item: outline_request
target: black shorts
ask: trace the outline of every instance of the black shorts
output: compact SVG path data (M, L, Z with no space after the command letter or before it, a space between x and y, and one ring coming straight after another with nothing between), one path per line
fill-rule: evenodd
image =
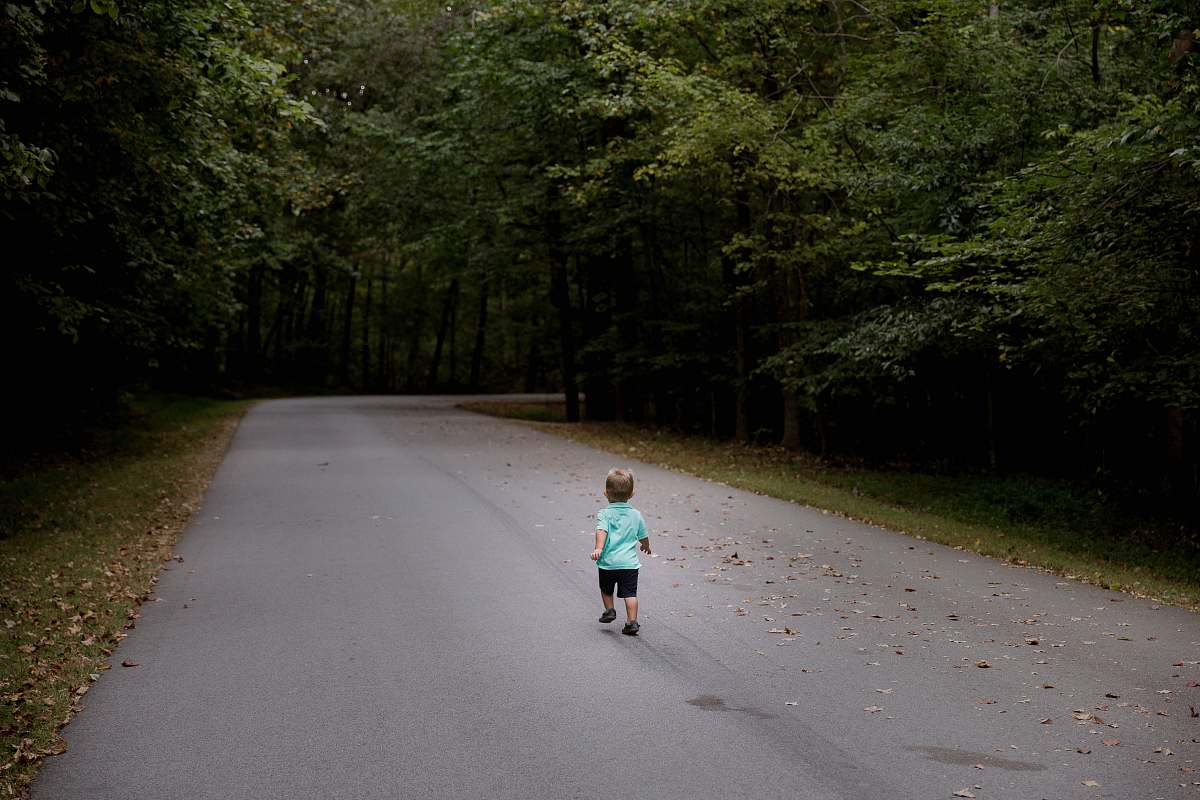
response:
M637 598L638 569L624 569L610 570L599 568L599 588L604 595L609 596L613 594L614 584L617 588L617 596L621 598Z

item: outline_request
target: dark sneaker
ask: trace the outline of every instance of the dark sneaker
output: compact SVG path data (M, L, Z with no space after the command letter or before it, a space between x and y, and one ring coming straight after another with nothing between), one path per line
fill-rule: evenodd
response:
M632 621L625 624L621 632L626 635L637 635L641 625L636 621Z
M608 608L603 612L598 621L601 623L610 623L616 620L617 614L615 608Z

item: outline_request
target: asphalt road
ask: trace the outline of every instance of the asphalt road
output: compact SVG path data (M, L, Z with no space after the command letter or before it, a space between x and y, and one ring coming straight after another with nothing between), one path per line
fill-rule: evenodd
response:
M1200 688L1200 619L1195 614L990 560L749 493L580 447L526 427L456 410L451 399L362 397L265 402L245 418L204 502L135 628L112 658L140 664L105 672L64 734L71 749L47 763L33 790L35 800L518 798L854 799L952 798L961 790L980 798L1200 798ZM657 557L643 559L640 637L599 624L590 531L608 467L632 466Z

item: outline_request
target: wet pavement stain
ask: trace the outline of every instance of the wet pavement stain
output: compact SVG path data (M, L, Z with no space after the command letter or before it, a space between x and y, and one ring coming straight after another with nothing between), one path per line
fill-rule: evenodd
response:
M776 715L755 709L727 706L722 698L714 695L702 695L686 700L687 704L709 711L722 712L738 712L759 719L774 719Z
M976 764L981 764L985 767L1016 771L1043 771L1046 767L1033 763L1001 758L991 755L941 747L925 746L905 747L909 751L922 753L928 758L940 763L961 766L972 766Z
M687 703L705 710L716 711L726 711L731 709L726 707L723 699L713 695L702 695L686 700Z

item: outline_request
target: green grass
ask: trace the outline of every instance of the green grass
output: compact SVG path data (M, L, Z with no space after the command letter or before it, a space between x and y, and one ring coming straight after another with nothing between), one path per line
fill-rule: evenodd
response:
M183 526L198 505L203 492L249 402L158 396L133 402L125 418L87 432L84 444L70 452L43 453L29 458L19 469L10 463L0 484L0 689L0 797L21 797L26 792L43 758L66 748L57 731L86 701L86 692L99 672L112 666L107 660L127 628L136 623L138 606L146 599Z
M1167 520L1140 516L1084 485L1029 476L940 475L833 465L779 448L722 442L615 423L584 423L576 425L538 425L543 430L608 451L770 496L805 504L936 542L1172 604L1195 608L1200 605L1200 549ZM506 408L476 402L473 410L507 417Z
M520 402L498 401L468 401L458 404L461 408L482 413L533 422L556 423L566 422L565 401L538 401Z

